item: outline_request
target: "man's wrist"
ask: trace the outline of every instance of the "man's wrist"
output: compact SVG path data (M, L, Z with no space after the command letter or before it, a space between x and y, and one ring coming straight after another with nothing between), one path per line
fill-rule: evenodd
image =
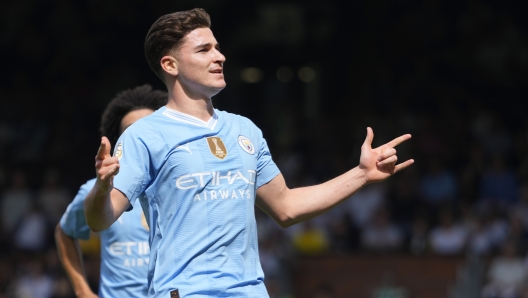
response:
M359 166L356 167L359 173L357 174L359 175L358 179L360 180L361 186L362 187L368 184L369 184L370 181L369 180L366 171Z
M113 188L113 184L111 183L106 182L97 178L94 188L96 197L97 196L104 196L109 195L111 191Z

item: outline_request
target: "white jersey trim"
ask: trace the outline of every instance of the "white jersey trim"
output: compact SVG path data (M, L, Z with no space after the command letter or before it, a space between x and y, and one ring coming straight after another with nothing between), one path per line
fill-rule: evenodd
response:
M206 127L212 130L214 129L218 121L218 117L215 111L212 116L207 122L200 119L191 115L174 110L167 108L166 109L162 114L174 120L193 125L201 127Z

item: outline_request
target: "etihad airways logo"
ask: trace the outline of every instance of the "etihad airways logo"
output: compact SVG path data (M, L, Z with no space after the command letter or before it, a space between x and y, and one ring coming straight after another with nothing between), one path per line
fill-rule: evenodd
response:
M256 174L256 170L249 170L245 173L238 171L216 172L203 172L184 175L177 178L175 184L178 189L183 190L188 190L196 188L203 188L207 185L216 186L231 186L224 189L206 190L195 194L193 201L199 201L237 199L251 199L253 197L247 186L255 184ZM235 185L239 185L239 189L234 189ZM244 186L240 188L241 182ZM239 183L234 183L239 179Z
M149 258L150 248L148 242L144 241L140 242L113 242L108 248L109 254L122 260L122 266L127 267L137 267L148 266L149 262Z
M109 246L109 250L110 254L117 256L124 255L128 256L137 254L138 255L148 255L150 251L149 243L145 241L139 242L134 242L128 241L130 242L114 242Z
M199 187L203 187L211 180L211 185L230 185L234 184L238 180L242 180L244 184L249 184L253 185L255 183L256 175L256 170L247 170L247 173L244 174L240 171L233 172L229 170L227 173L215 172L202 172L184 175L177 178L175 184L178 189L182 190L186 190L195 188Z

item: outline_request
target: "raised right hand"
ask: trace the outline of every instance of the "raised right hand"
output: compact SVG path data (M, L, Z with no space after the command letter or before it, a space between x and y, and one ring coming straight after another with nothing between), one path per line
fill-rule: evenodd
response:
M95 165L97 177L97 181L100 190L108 192L113 188L113 177L118 174L120 166L119 161L117 157L111 157L110 152L111 146L109 140L103 136L101 140L101 144L98 150L97 154L95 158Z

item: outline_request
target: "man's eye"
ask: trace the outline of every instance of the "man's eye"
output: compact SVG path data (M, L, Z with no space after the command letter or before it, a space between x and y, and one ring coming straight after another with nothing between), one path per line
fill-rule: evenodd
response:
M208 50L206 49L202 49L197 52L205 52Z

